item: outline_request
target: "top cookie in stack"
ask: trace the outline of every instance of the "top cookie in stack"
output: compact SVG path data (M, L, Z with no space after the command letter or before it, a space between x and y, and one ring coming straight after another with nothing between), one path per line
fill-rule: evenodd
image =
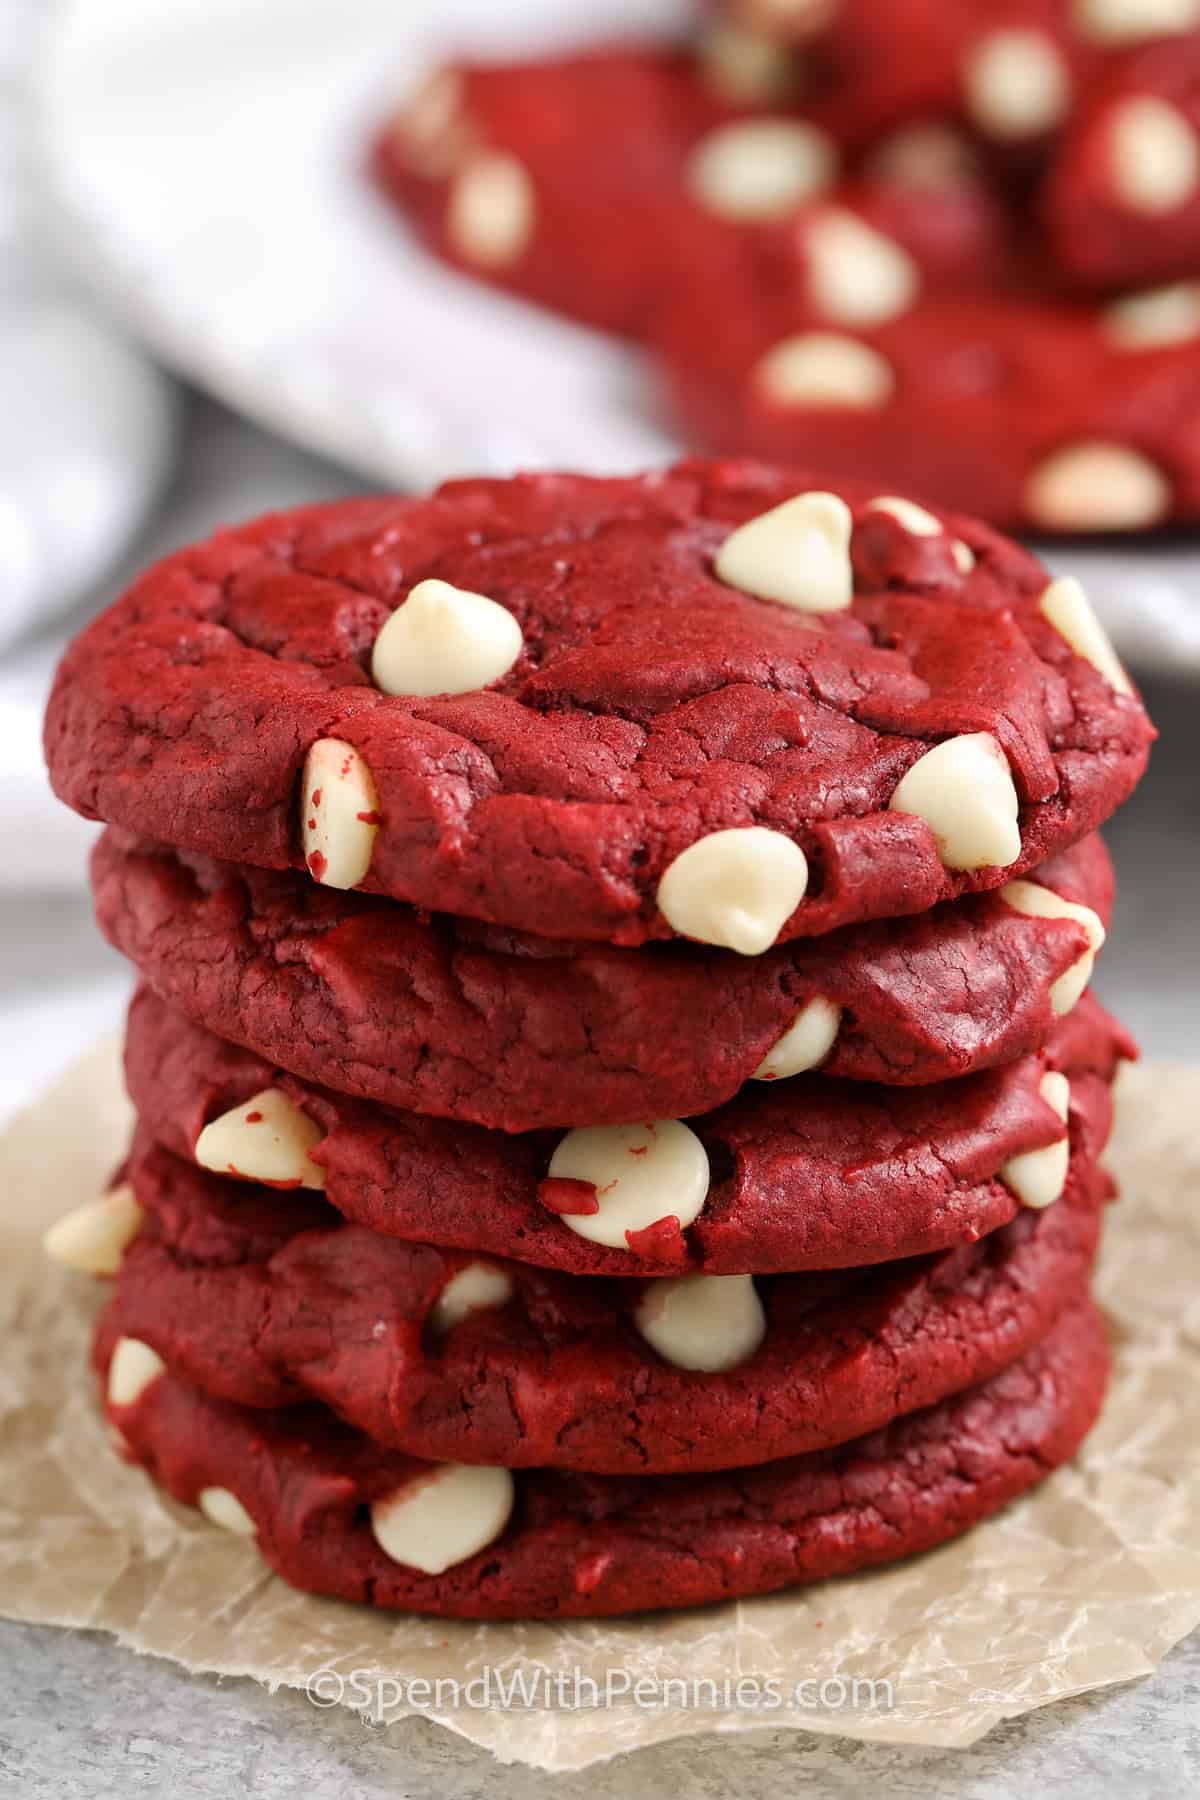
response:
M327 1593L463 1616L586 1615L761 1591L925 1548L993 1510L1073 1452L1100 1402L1104 1342L1085 1295L1104 1197L1110 1083L1129 1040L1084 991L1109 918L1112 873L1094 831L1138 781L1153 732L1082 591L982 525L894 497L744 463L690 463L632 480L547 475L450 483L428 499L370 499L269 517L168 558L82 634L63 660L46 720L48 761L61 796L109 826L93 861L99 922L149 983L131 1009L127 1072L139 1119L124 1190L51 1234L61 1259L118 1277L96 1348L111 1417L132 1455L221 1524L251 1533L286 1578Z

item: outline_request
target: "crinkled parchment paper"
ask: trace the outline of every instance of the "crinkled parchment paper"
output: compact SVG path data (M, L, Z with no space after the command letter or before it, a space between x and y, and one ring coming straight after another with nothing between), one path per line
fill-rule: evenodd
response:
M200 1669L301 1686L323 1670L317 1696L327 1702L345 1682L344 1702L389 1718L420 1710L502 1758L564 1771L680 1733L777 1726L924 1745L967 1745L1000 1720L1083 1690L1144 1675L1200 1618L1200 1070L1132 1069L1125 1074L1114 1160L1126 1197L1111 1213L1101 1289L1115 1328L1116 1376L1103 1420L1080 1463L963 1540L903 1566L782 1596L626 1622L478 1626L379 1614L294 1593L265 1570L253 1546L158 1498L146 1479L111 1455L86 1364L89 1321L103 1294L98 1285L43 1265L36 1242L47 1221L100 1187L119 1156L127 1118L114 1046L92 1054L0 1141L0 1305L8 1330L0 1374L0 1611L25 1620L108 1629L124 1644ZM565 1706L539 1688L532 1704L451 1705L396 1693L414 1678L479 1677L486 1668L502 1678L568 1675ZM605 1689L625 1677L757 1683L761 1703L775 1683L779 1706L712 1704L712 1689L685 1708L674 1694L573 1706L576 1670Z

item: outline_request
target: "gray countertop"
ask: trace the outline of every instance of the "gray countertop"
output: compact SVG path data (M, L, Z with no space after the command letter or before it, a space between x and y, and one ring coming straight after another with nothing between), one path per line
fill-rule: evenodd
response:
M207 1679L120 1650L100 1635L0 1624L5 1693L0 1712L0 1779L31 1800L187 1792L198 1800L235 1795L420 1795L522 1800L672 1793L687 1800L738 1792L750 1800L788 1787L848 1797L883 1785L891 1795L970 1800L1066 1789L1083 1796L1181 1794L1200 1786L1200 1634L1178 1649L1150 1679L1028 1715L999 1729L968 1752L918 1752L770 1730L733 1739L695 1738L645 1751L582 1775L548 1777L520 1767L506 1768L437 1726L412 1719L381 1732L341 1709L318 1711L296 1692L269 1693L250 1682ZM1197 918L1200 883L1200 692L1157 682L1146 693L1163 736L1146 783L1108 832L1122 886L1111 941L1103 960L1099 991L1157 1058L1197 1061L1200 988ZM12 1054L0 1072L24 1079L21 1063L67 1063L93 1033L116 1024L126 978L94 933L81 890L0 898L0 1016ZM176 507L180 532L195 534L222 513L250 513L276 498L282 468L296 487L296 454L201 408ZM231 506L227 484L209 506L203 487L215 459L227 470L230 439L254 448L237 467L256 471ZM321 489L322 469L305 459L304 498ZM156 526L154 551L173 540L170 517ZM344 491L345 477L330 468L324 486Z

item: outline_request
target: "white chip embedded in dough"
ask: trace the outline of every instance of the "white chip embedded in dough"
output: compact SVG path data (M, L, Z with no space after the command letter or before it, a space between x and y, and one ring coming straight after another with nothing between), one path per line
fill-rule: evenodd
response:
M467 261L485 268L502 268L518 261L532 241L536 219L536 200L532 181L524 165L511 154L488 152L474 157L453 181L447 208L446 227L451 246Z
M308 1154L324 1139L323 1129L289 1099L280 1089L268 1088L209 1122L197 1137L194 1154L198 1164L219 1174L233 1175L274 1186L324 1189L326 1172Z
M166 1371L166 1364L153 1348L141 1340L123 1335L116 1341L110 1361L107 1380L107 1396L110 1403L116 1406L132 1405L149 1386Z
M1146 529L1164 521L1171 509L1171 487L1164 473L1140 452L1119 443L1096 440L1068 445L1052 453L1035 468L1026 485L1025 503L1031 520L1047 529L1066 532L1097 532Z
M1074 0L1075 23L1080 33L1098 43L1113 45L1185 32L1200 23L1200 0Z
M842 1008L819 994L806 1003L787 1030L768 1053L754 1072L752 1079L766 1081L786 1079L817 1067L827 1058L835 1043L842 1016Z
M626 1233L638 1233L664 1219L674 1217L682 1230L693 1224L706 1202L711 1177L704 1145L691 1129L678 1120L661 1120L646 1124L581 1128L566 1133L550 1160L549 1177L592 1183L599 1208L595 1213L562 1214L562 1222L581 1237L611 1248L628 1249Z
M784 834L760 827L721 830L697 841L673 859L660 881L657 893L659 910L678 934L744 954L757 956L770 947L807 890L808 864L802 849Z
M825 132L800 120L766 117L729 123L712 130L692 151L686 171L690 191L708 210L731 219L762 220L783 216L803 201L829 188L837 173L838 155L835 145Z
M102 1197L85 1203L56 1221L45 1234L42 1246L52 1259L71 1269L100 1276L113 1276L119 1271L125 1250L140 1230L144 1214L129 1183L121 1183Z
M806 243L808 289L815 305L832 323L860 327L877 325L893 319L910 307L919 292L920 276L916 263L901 246L877 231L847 210L830 207L810 223Z
M945 529L941 521L924 508L907 499L893 496L883 496L871 500L865 510L884 513L891 517L910 535L927 537L943 535Z
M1000 1171L1000 1178L1024 1206L1041 1210L1053 1204L1061 1197L1066 1183L1070 1154L1069 1137L1065 1131L1063 1137L1045 1148L1022 1153L1010 1159ZM1039 1092L1066 1125L1069 1108L1069 1084L1065 1075L1049 1071L1041 1079Z
M319 884L343 890L357 886L368 873L379 823L378 797L373 778L361 753L342 739L326 738L313 743L305 760L301 797L301 819L303 850L308 871Z
M1200 282L1185 281L1129 295L1111 303L1102 314L1103 328L1110 342L1120 349L1134 351L1175 346L1200 337Z
M426 697L475 692L502 678L515 664L523 651L523 632L512 613L486 596L460 589L440 579L426 579L414 586L403 603L392 613L377 637L372 656L372 678L376 687L387 694Z
M1074 577L1061 577L1051 582L1040 597L1039 608L1050 625L1059 633L1078 656L1089 663L1113 689L1122 694L1132 694L1132 685L1079 580Z
M1014 29L996 31L980 39L968 53L963 72L967 109L975 123L990 136L1004 140L1016 140L1040 135L1062 122L1071 99L1071 78L1066 64L1052 39L1038 30Z
M501 1468L447 1463L436 1465L370 1507L371 1529L378 1545L392 1561L436 1576L478 1553L502 1534L511 1514L516 1492L511 1472Z
M1069 918L1079 923L1088 934L1088 948L1052 985L1050 991L1051 1004L1056 1016L1066 1014L1076 1005L1091 978L1097 954L1105 942L1105 929L1094 909L1080 903L1069 901L1043 885L1029 880L1019 879L1002 886L998 897L1015 910L1029 916L1052 918Z
M822 613L848 608L853 598L853 573L850 554L852 514L842 498L822 491L799 494L740 526L725 539L713 562L719 580L744 592L805 612Z
M925 753L902 778L889 803L890 810L923 818L934 834L943 866L956 870L974 870L991 866L1004 867L1016 860L1021 850L1018 797L1005 753L992 733L980 732L953 737Z
M442 1290L429 1313L428 1322L434 1336L441 1337L475 1311L503 1307L512 1297L514 1290L512 1279L506 1271L484 1262L476 1261L465 1266L454 1275Z
M1132 96L1115 110L1110 124L1108 166L1113 190L1119 201L1131 212L1152 216L1174 211L1191 198L1200 182L1200 140L1185 116L1173 105L1152 95Z
M764 104L788 98L801 83L797 60L782 46L760 32L745 29L729 20L715 19L704 32L699 47L699 62L709 86L724 98L738 104L751 103Z
M395 129L409 158L432 173L449 163L452 146L465 135L461 129L464 88L463 76L455 69L442 68L434 72L412 95L397 116Z
M731 1369L751 1359L764 1339L767 1321L751 1275L715 1276L693 1275L647 1282L633 1315L638 1332L665 1361L684 1369L713 1373Z
M235 1495L228 1489L218 1486L210 1486L200 1490L196 1498L196 1503L199 1509L211 1522L236 1535L253 1538L257 1531L256 1523Z
M890 364L878 351L856 339L831 332L807 332L788 337L771 347L754 365L751 382L763 397L778 406L872 410L886 404L896 385Z

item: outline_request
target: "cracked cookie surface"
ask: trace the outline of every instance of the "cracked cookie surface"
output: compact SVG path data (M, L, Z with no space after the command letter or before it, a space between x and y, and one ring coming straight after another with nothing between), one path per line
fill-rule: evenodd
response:
M548 936L634 945L675 934L658 901L664 879L700 841L753 831L786 846L802 874L783 895L788 915L757 939L757 949L869 919L922 912L944 900L997 887L1092 831L1134 787L1153 734L1140 704L1081 657L1042 612L1048 576L1024 550L965 518L935 519L933 535L914 535L874 508L870 489L841 487L833 512L853 529L846 547L825 547L848 604L802 613L719 579L715 564L735 528L822 484L751 464L690 462L662 475L606 480L547 475L450 484L428 500L365 500L277 515L220 535L158 564L75 641L61 664L47 715L46 750L56 791L80 811L156 840L269 869L303 866L302 769L315 744L342 745L375 804L350 815L367 846L360 886L416 905ZM368 667L376 641L399 605L427 578L500 603L520 624L524 649L507 675L485 690L421 700L378 691ZM928 820L890 803L916 762L953 738L997 745L1016 818L1000 839L1011 862L987 864L987 848L951 867Z
M877 1270L769 1277L757 1283L760 1341L734 1347L729 1366L695 1368L671 1359L695 1349L689 1339L661 1354L641 1329L645 1309L677 1284L577 1277L401 1242L346 1223L322 1200L218 1179L159 1149L142 1147L128 1174L145 1219L116 1279L109 1327L151 1345L174 1373L218 1398L263 1408L317 1399L377 1442L432 1460L639 1474L705 1470L764 1462L846 1441L988 1378L1026 1352L1085 1294L1109 1181L1080 1144L1061 1200L1043 1211L1026 1210L979 1243ZM703 1362L719 1341L720 1321L705 1323ZM478 1300L454 1306L465 1274Z
M1088 1304L1068 1314L1043 1343L993 1380L844 1446L745 1470L694 1476L609 1477L543 1470L515 1474L509 1522L482 1549L434 1575L390 1558L371 1529L374 1510L432 1475L431 1465L382 1449L317 1406L258 1413L210 1398L172 1374L158 1373L127 1403L106 1409L133 1459L178 1500L194 1504L219 1492L238 1529L254 1535L266 1562L295 1587L382 1607L468 1618L590 1617L706 1603L788 1587L895 1560L953 1537L1031 1487L1074 1454L1100 1408L1107 1369L1106 1331L1100 1315ZM102 1375L113 1357L113 1331L102 1323L94 1358Z
M1000 894L974 896L917 917L859 926L775 949L756 959L682 943L626 949L528 938L440 916L426 919L385 900L322 889L301 876L234 867L137 843L110 830L93 856L93 881L100 927L160 994L198 1023L303 1076L365 1099L508 1131L691 1115L725 1104L754 1074L803 1009L815 1001L840 1012L832 1045L820 1062L823 1074L900 1085L925 1085L1012 1061L1041 1047L1052 1030L1055 984L1088 953L1087 931L1078 919L1019 913ZM1103 844L1094 836L1035 870L1037 884L1109 921L1113 872Z
M779 1084L753 1084L729 1105L690 1121L687 1137L698 1139L709 1171L698 1214L682 1230L671 1210L675 1189L668 1185L652 1224L613 1246L589 1240L563 1222L565 1212L587 1213L587 1196L561 1193L587 1184L550 1179L561 1132L510 1135L361 1102L301 1080L191 1024L144 990L131 1010L125 1060L129 1089L147 1135L179 1156L192 1159L203 1127L268 1089L277 1089L324 1134L311 1152L328 1202L352 1221L386 1236L494 1255L575 1274L628 1275L764 1273L867 1265L973 1242L1015 1217L1019 1204L1000 1174L1012 1158L1062 1140L1063 1124L1040 1090L1047 1067L1068 1073L1072 1132L1085 1157L1094 1161L1107 1139L1111 1115L1110 1083L1119 1059L1134 1052L1128 1037L1089 995L1059 1022L1044 1053L930 1089L904 1089L802 1076Z

